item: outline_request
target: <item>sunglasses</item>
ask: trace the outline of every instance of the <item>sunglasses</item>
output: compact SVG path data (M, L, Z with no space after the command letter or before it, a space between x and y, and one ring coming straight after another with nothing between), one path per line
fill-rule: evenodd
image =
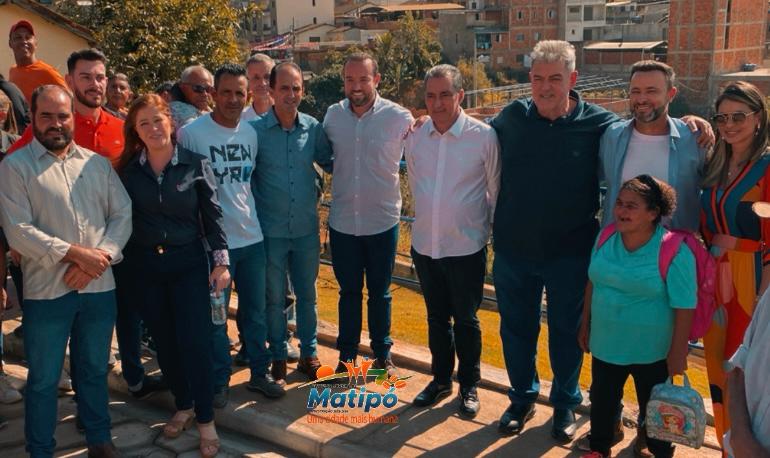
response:
M741 124L745 122L748 116L752 115L756 113L756 111L747 113L738 111L740 112L726 113L719 113L712 116L712 120L717 124L723 125L730 121L735 124Z
M207 84L200 84L182 83L189 86L190 86L193 92L201 94L204 93L211 92L213 88L213 87Z

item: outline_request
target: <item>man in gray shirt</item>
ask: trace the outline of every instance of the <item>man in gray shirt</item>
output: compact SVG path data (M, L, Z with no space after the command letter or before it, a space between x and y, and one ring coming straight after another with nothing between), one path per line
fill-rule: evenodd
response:
M3 227L10 243L21 255L25 297L25 321L24 344L29 367L25 404L25 430L27 450L33 456L52 456L55 446L54 433L57 420L57 384L62 368L67 340L72 339L71 353L78 381L78 414L85 428L90 456L118 456L111 441L106 374L109 345L116 316L115 283L110 266L122 260L121 250L131 234L131 201L108 160L91 151L78 146L72 141L74 125L72 98L69 92L57 86L46 85L35 90L31 98L33 141L0 163L0 204Z

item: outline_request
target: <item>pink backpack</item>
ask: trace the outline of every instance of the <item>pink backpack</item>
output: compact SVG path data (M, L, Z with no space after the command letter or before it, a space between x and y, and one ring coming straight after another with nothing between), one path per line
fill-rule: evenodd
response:
M716 262L700 240L689 231L681 230L667 230L662 239L659 257L659 268L663 281L665 282L670 265L680 246L684 242L694 255L696 263L697 291L697 302L689 336L689 340L697 340L704 336L711 324L712 318L716 308L716 288L715 284L716 272ZM597 243L597 251L616 231L615 223L611 223L601 231Z

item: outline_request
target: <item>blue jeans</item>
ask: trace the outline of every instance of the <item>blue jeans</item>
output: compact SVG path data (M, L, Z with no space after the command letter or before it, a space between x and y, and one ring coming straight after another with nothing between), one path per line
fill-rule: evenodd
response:
M237 316L242 342L250 361L251 376L263 376L267 373L271 360L271 356L266 346L267 336L266 294L265 279L265 252L264 241L244 247L229 250L230 274L237 288L238 294L238 307ZM229 305L230 293L229 289L225 291L227 304ZM229 342L227 348L229 358Z
M24 337L25 352L29 367L25 397L25 432L28 452L33 457L52 457L55 446L54 432L57 422L57 412L58 382L61 374L67 342L70 335L78 344L71 347L70 359L76 362L74 366L78 382L77 412L86 430L87 444L100 444L111 440L108 406L107 365L111 338L116 316L116 307L114 291L100 293L84 293L72 292L52 300L25 300Z
M362 307L364 280L365 275L368 295L367 308L368 325L371 341L371 347L375 357L384 359L390 357L390 349L393 343L390 335L391 315L391 295L389 290L395 259L399 225L397 224L391 228L379 234L360 236L345 234L330 228L329 232L333 261L333 270L340 287L338 308L339 332L337 343L341 361L353 360L357 357L362 324Z
M530 404L536 401L540 386L535 364L541 314L541 302L544 285L547 292L547 314L550 362L554 377L549 399L553 406L560 409L574 409L582 400L578 382L584 352L578 346L577 335L581 319L585 287L587 282L588 257L567 257L544 261L530 261L511 258L500 252L496 252L493 266L495 287L501 321L501 335L506 366L511 386L509 397L512 402Z
M144 379L145 371L141 359L141 341L142 329L138 303L141 299L137 297L137 285L140 280L132 277L137 274L136 269L129 269L126 263L119 263L113 269L116 281L117 316L115 325L117 340L121 361L122 374L129 387L139 389Z
M267 264L266 275L268 330L268 338L273 361L287 360L287 319L285 311L286 297L286 273L288 269L296 297L297 336L300 341L300 354L303 358L317 355L317 300L315 283L318 275L320 248L320 242L318 232L306 236L295 238L287 238L265 237L265 248Z

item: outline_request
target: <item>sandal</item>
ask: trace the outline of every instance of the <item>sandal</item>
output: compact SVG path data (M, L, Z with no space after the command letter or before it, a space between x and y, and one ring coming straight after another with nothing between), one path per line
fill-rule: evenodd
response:
M191 427L195 417L193 410L189 409L190 410L183 410L177 411L174 415L166 424L163 429L163 434L166 438L173 439L178 437L187 429Z
M199 449L200 453L203 458L213 458L218 454L220 446L220 441L218 437L210 438L204 438L203 427L207 427L210 426L215 435L216 433L213 420L212 422L201 424L200 422L198 425L200 440L200 444Z

